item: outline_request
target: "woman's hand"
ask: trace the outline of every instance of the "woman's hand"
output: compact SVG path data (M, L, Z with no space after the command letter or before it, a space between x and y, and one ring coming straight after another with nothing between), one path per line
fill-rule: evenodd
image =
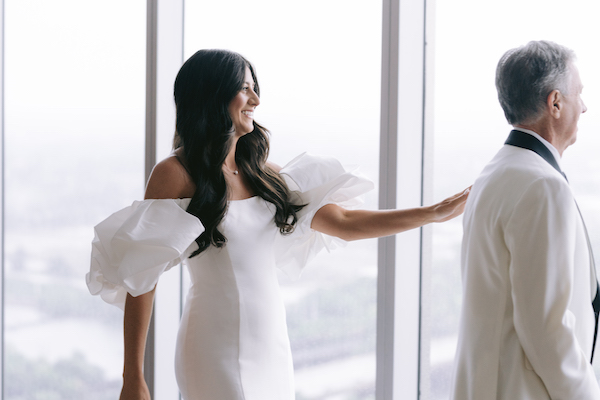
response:
M146 383L142 375L129 378L124 378L123 387L119 399L122 400L151 400L150 392Z
M455 218L463 213L467 199L471 189L471 186L464 190L438 203L431 206L433 218L432 217L432 222L443 222Z

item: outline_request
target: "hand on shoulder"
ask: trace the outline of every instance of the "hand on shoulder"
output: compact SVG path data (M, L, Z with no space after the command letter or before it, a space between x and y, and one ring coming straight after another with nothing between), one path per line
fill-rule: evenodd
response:
M431 222L444 222L454 218L462 214L464 210L472 186L469 186L468 188L430 207L433 216Z
M145 199L153 199L186 198L192 197L195 191L195 186L189 174L177 157L173 154L155 165L148 181L145 194Z

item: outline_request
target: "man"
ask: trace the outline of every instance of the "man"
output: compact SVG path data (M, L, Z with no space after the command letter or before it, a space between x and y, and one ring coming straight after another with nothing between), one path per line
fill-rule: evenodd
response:
M597 294L597 282L587 232L568 183L560 168L560 159L565 149L576 141L578 117L587 110L580 96L582 86L572 51L552 42L538 41L509 51L500 59L496 74L498 96L508 122L514 127L505 145L485 168L473 186L464 215L464 232L462 252L463 305L454 376L453 400L530 400L550 399L577 400L600 399L600 391L590 363L595 333L596 321L592 304Z

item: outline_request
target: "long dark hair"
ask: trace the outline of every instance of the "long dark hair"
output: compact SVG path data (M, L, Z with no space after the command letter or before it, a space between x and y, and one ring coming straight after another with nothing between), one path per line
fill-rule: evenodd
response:
M261 94L253 66L239 54L224 50L200 50L188 59L181 68L175 80L174 93L176 108L176 130L173 148L183 147L183 161L196 187L187 212L198 217L206 229L196 240L199 248L191 257L202 252L212 245L222 247L228 239L217 229L227 210L228 189L222 167L231 148L234 130L228 107L231 101L243 87L246 67L250 69L254 83L254 92ZM269 132L263 127L254 121L254 130L238 139L235 156L236 164L255 194L276 206L274 221L282 234L292 232L297 219L296 214L303 206L291 204L289 190L281 176L266 165L269 149Z

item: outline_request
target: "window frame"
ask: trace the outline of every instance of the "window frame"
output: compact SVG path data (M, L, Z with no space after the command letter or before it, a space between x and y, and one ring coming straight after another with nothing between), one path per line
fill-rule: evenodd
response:
M156 161L167 157L175 121L175 109L172 96L173 82L183 62L183 40L184 0L147 0L146 89L146 134L145 157L145 182L147 182ZM183 274L180 268L175 268L162 276L157 288L154 307L149 329L144 362L144 373L152 398L156 400L180 398L173 365L169 362L160 363L156 360L170 360L174 354L180 317L183 309Z
M0 309L0 395L4 398L5 385L4 384L5 362L5 317L4 313L5 301L5 114L4 100L5 96L4 90L5 70L4 66L5 32L5 25L4 21L5 15L5 7L4 0L0 0L0 250L1 254L0 267L0 300L1 304Z
M429 22L433 15L427 12L435 7L432 1L383 0L382 46L380 193L380 209L413 207L431 202L432 140L432 103L426 95L431 95L429 82L433 72L431 54L432 34ZM429 386L427 377L429 368L429 356L428 328L429 312L423 297L423 289L427 287L431 260L431 230L426 227L379 240L378 269L378 294L376 400L429 399Z

